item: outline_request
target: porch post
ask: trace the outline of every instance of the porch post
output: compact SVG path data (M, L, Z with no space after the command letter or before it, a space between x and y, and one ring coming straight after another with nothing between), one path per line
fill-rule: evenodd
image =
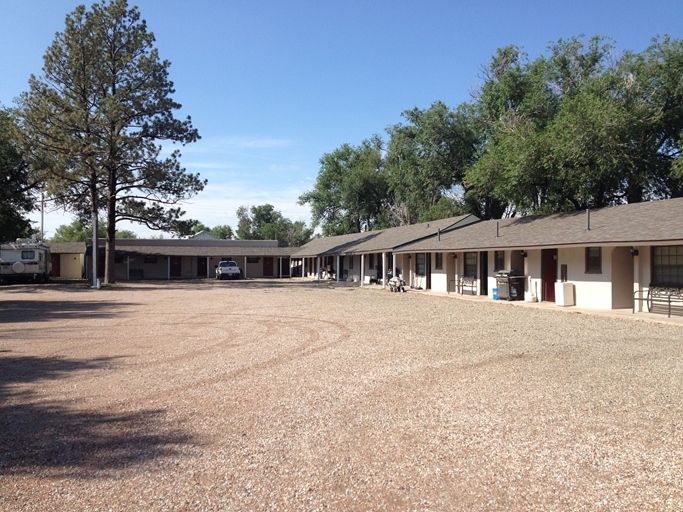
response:
M170 280L170 256L167 256L167 280Z
M336 257L336 282L339 283L340 281L339 277L340 275L341 270L340 267L340 257L338 254Z
M396 254L392 252L392 276L398 278L398 275L396 263Z
M306 262L306 258L304 257L302 257L301 262L301 268L302 280L304 280L306 272L305 273Z
M321 279L321 257L319 256L317 256L317 280L320 281Z
M361 254L360 261L360 275L361 287L363 286L364 282L365 271L364 266L364 254Z
M382 289L385 289L386 285L387 275L386 260L387 260L386 256L386 252L382 252Z
M246 280L247 276L247 256L245 256L244 259L244 277Z
M207 279L210 278L210 257L207 256Z

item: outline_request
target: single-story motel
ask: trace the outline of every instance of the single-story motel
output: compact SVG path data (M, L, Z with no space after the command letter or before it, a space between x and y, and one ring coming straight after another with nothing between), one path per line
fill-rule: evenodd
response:
M514 271L523 287L523 299L541 301L598 310L622 309L635 307L636 311L648 311L649 303L646 299L650 287L666 287L673 297L675 309L682 310L683 292L683 198L678 198L555 214L483 221L472 215L374 231L315 239L301 247L278 247L276 241L221 240L204 233L190 239L119 239L116 243L115 279L173 279L213 277L215 267L220 260L233 259L241 267L246 278L270 277L344 281L364 286L376 282L385 287L389 274L402 275L410 288L445 293L462 293L493 297L499 281L496 276L502 270ZM68 244L52 244L53 260L59 258L63 270L75 256ZM87 246L81 268L86 275L91 251ZM102 269L104 240L99 251Z

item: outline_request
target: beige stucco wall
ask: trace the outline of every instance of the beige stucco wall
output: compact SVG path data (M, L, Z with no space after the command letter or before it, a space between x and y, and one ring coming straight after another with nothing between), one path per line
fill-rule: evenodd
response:
M558 279L560 275L560 265L567 264L568 268L567 280L575 285L574 291L576 306L581 307L600 309L612 309L612 287L611 283L612 267L612 247L602 247L602 270L600 274L595 273L587 274L585 270L585 247L576 248L563 248L558 250Z
M66 254L60 254L60 278L73 279L80 279L83 277L84 263L84 254Z

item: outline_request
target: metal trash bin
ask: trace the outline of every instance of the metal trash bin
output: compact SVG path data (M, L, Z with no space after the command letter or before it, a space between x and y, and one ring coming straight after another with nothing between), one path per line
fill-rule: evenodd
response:
M523 300L524 298L525 277L519 271L513 270L501 270L496 274L497 292L498 300L506 300L510 301L515 300Z

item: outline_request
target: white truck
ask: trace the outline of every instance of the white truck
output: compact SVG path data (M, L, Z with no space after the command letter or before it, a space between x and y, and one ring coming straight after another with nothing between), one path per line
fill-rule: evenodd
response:
M227 279L239 279L242 275L241 270L235 261L229 260L231 261L220 261L216 269L216 279L220 280Z
M0 244L0 282L21 281L34 281L45 282L50 279L52 272L52 265L50 249L41 243L28 239L17 239L14 243Z

